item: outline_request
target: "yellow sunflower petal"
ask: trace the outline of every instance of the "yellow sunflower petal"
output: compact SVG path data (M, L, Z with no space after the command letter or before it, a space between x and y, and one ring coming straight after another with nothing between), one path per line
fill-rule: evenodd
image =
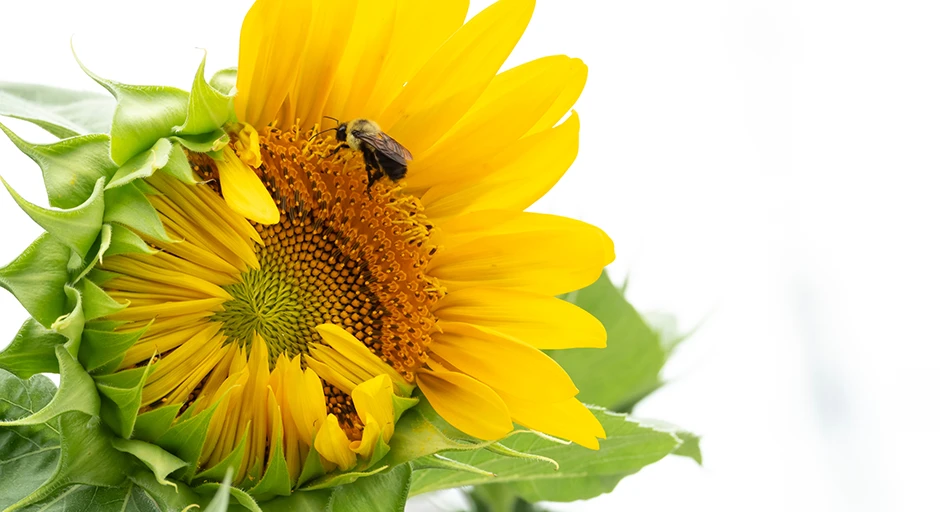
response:
M487 209L507 209L524 210L545 194L563 176L577 156L579 144L579 118L574 112L569 119L559 126L519 140L483 165L490 166L491 171L484 168L480 172L482 178L459 182L444 182L429 189L421 199L430 218L444 218L472 211Z
M383 435L383 430L379 422L375 418L370 415L364 416L359 416L363 419L364 425L361 439L350 443L350 449L359 455L365 460L369 460L372 456L375 447L379 437Z
M500 394L501 398L507 405L514 421L529 428L551 435L570 440L578 444L591 449L599 449L597 438L607 438L602 426L591 412L580 402L575 397L561 402L547 404L523 400L507 394Z
M362 418L371 417L376 421L386 442L390 440L394 430L394 421L393 388L391 380L388 375L383 374L373 378L357 386L351 394L357 414Z
M375 81L369 100L357 116L369 118L376 118L400 91L402 87L427 61L437 50L464 22L469 6L469 0L399 0L396 14L394 31L388 45L388 55L379 75Z
M306 41L311 19L311 2L307 0L258 0L250 9L243 22L239 50L239 67L235 105L236 114L239 120L255 126L265 126L273 120L293 86L298 73L298 64Z
M461 373L441 369L432 371L422 370L417 373L417 383L432 407L451 425L469 435L486 440L497 440L512 432L513 426L508 409L496 393L491 388L471 377Z
M317 452L327 460L337 465L343 471L350 469L356 464L356 455L349 447L350 442L344 431L339 425L337 417L333 414L329 414L326 419L325 423L318 433L314 445Z
M495 75L525 30L534 8L534 0L501 0L484 10L455 32L414 76L376 121L417 156L429 147L455 123L474 103Z
M494 389L509 392L526 399L554 402L575 396L579 391L563 368L546 354L531 346L486 328L458 322L440 322L443 333L437 334L429 348L432 352L458 369Z
M238 157L230 147L225 147L223 159L216 161L217 165L222 193L227 204L236 212L256 222L264 224L274 224L280 221L280 214L276 205L270 194L257 174Z
M607 335L604 326L591 314L572 304L554 297L525 292L494 288L468 288L449 293L441 300L435 313L439 319L454 322L463 322L488 328L516 338L538 349L593 348L602 348L606 346Z
M480 179L481 164L517 140L539 121L554 104L562 92L569 88L568 79L580 80L578 76L571 73L572 59L565 56L553 56L532 61L497 75L483 94L466 115L424 155L409 166L408 185L417 189L426 188L434 184L465 180L469 178Z
M582 93L588 77L588 69L584 62L580 59L575 58L570 60L569 75L566 79L566 84L564 89L553 104L545 113L541 119L528 131L526 135L538 133L553 127L566 115L570 112L573 106Z
M320 123L323 115L338 117L335 113L324 111L324 107L333 87L335 78L350 38L357 11L358 0L337 1L333 0L315 0L313 20L302 58L295 64L301 69L291 94L291 110L284 122L292 123L299 118L302 129L309 129L315 124Z
M325 114L347 121L356 118L366 116L362 108L380 71L386 54L382 51L375 51L379 48L387 48L392 35L397 4L396 0L359 0L351 35L336 74L335 80L324 110Z
M603 231L593 226L568 219L553 226L545 226L546 218L524 216L518 223L513 231L479 236L471 242L451 247L445 246L430 264L431 273L450 291L473 287L498 287L551 295L556 295L585 287L596 280L605 266L613 260L613 243Z

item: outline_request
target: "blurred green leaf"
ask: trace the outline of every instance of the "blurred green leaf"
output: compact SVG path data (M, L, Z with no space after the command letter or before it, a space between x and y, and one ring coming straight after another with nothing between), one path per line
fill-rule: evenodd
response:
M34 123L57 137L64 138L84 134L109 133L115 102L111 97L97 93L65 89L37 84L0 82L0 114Z
M675 433L646 425L625 415L594 408L593 412L607 432L607 440L600 440L600 449L596 451L573 444L563 444L532 433L518 433L500 442L510 449L555 460L560 467L557 471L552 464L507 457L485 450L449 453L448 457L495 474L495 478L468 472L460 472L438 469L428 469L416 471L413 478L411 491L412 495L460 486L500 483L511 484L514 492L531 497L540 492L552 491L551 500L562 501L583 497L579 489L584 477L609 477L618 479L660 459L673 452L681 443Z
M614 286L605 272L594 284L581 290L568 294L565 299L589 312L602 322L608 334L607 348L601 349L575 349L548 351L551 356L563 366L580 390L578 397L581 401L619 411L629 411L641 399L662 385L660 374L669 352L663 344L659 333L655 331L623 296L623 290Z

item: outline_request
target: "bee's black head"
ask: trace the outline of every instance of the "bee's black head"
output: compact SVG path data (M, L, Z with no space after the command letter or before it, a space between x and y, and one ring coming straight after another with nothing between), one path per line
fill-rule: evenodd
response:
M344 142L347 138L347 124L343 123L338 126L336 130L336 140Z

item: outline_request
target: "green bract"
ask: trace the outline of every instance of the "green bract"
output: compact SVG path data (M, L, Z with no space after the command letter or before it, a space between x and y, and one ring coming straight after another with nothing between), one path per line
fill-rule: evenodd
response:
M23 140L1 123L0 130L41 168L50 208L31 204L4 183L16 202L46 232L0 272L0 284L14 295L31 315L0 359L0 441L0 510L68 510L78 507L97 510L181 510L196 503L206 510L319 510L326 511L401 510L410 495L459 486L479 486L473 498L493 506L518 499L570 501L609 491L621 478L674 452L700 460L696 438L671 427L642 422L599 408L593 410L609 435L597 452L520 429L499 443L469 439L443 422L426 403L401 402L394 436L365 467L325 475L315 456L292 489L279 442L260 481L246 489L231 487L231 467L240 461L240 450L214 467L199 469L196 464L214 408L177 417L178 407L163 407L139 415L143 383L160 362L116 372L125 352L144 332L114 333L117 323L101 319L123 309L97 285L107 274L94 267L106 255L153 252L139 234L172 243L147 196L156 193L141 180L159 172L189 185L197 182L185 153L214 153L229 142L226 125L233 121L234 70L223 70L206 82L202 59L190 92L162 86L131 86L108 80L83 69L114 97L23 84L0 84L0 114L38 124L60 140L40 145ZM602 319L609 332L610 348L573 350L556 356L582 390L586 401L624 411L660 384L659 373L671 347L647 326L604 276L596 285L568 298ZM619 367L618 380L629 368L627 385L597 369ZM57 389L41 372L59 373L61 381Z

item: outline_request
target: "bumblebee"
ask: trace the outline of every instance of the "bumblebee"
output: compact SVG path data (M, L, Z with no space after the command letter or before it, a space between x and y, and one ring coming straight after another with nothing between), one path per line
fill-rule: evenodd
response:
M358 118L347 122L341 123L335 128L337 140L344 143L340 148L346 147L362 152L368 176L368 189L383 176L387 176L392 182L396 182L404 178L407 172L407 163L413 159L411 152L390 136L382 131L378 124L368 119Z

